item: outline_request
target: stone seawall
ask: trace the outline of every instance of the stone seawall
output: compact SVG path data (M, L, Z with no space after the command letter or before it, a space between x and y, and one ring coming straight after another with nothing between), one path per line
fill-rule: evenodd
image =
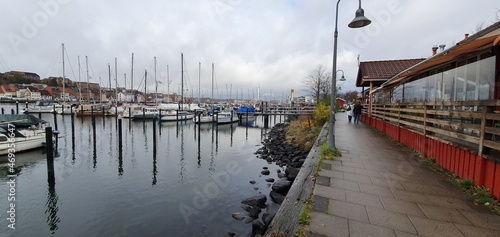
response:
M294 236L299 227L299 216L305 205L304 201L311 197L315 180L314 179L316 168L318 164L321 146L327 138L328 129L328 123L325 123L313 146L307 156L302 166L285 198L275 216L270 223L264 236Z

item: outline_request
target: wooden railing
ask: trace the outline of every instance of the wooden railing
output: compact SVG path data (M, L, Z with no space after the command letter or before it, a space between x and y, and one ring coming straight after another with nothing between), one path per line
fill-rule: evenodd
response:
M500 154L500 100L486 100L484 101L440 102L401 103L389 104L373 104L371 110L371 117L379 119L392 124L410 129L426 137L431 137L459 145L467 147L479 155L484 155L494 153ZM369 108L366 104L363 112L367 117L369 113Z

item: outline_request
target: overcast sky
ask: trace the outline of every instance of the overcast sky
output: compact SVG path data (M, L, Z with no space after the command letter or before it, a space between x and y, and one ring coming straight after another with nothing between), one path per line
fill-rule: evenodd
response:
M104 87L109 85L107 64L111 64L114 88L114 58L118 60L118 86L125 86L124 74L129 89L132 64L131 56L134 52L134 88L138 89L147 69L149 88L154 91L154 68L153 57L157 57L157 80L163 82L158 89L162 92L179 92L181 81L181 53L184 53L184 86L188 93L197 96L199 79L198 66L201 61L201 94L209 97L211 93L211 64L215 63L216 96L232 93L232 97L257 97L257 89L260 84L260 96L264 99L285 99L291 88L304 95L303 82L308 73L321 64L331 71L336 1L318 0L145 0L3 0L0 18L0 72L11 71L25 71L38 73L43 78L62 75L61 43L66 45L66 77L78 81L78 55L81 62L81 80L86 81L85 56L88 56L90 82L100 82ZM342 91L361 90L354 86L357 73L357 55L363 61L421 58L430 57L432 45L446 44L447 48L463 39L465 33L475 33L478 24L490 25L496 19L500 6L497 0L417 0L368 0L361 2L365 14L373 23L367 27L358 29L347 28L347 24L353 19L359 2L355 0L343 0L339 6L338 69L343 69L347 80L342 86ZM167 64L169 68L170 87L167 81Z

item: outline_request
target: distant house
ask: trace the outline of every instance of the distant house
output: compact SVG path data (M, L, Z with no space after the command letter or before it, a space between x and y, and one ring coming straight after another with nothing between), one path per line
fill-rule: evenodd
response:
M7 85L0 85L0 99L4 98L5 99L11 99L16 96L17 96L17 92L16 94L17 89L15 86Z
M133 94L132 93L124 92L119 92L118 95L117 101L122 102L132 102L133 98Z

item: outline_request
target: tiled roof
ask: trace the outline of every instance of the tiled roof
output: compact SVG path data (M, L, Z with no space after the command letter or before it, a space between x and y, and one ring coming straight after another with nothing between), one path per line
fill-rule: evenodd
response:
M374 79L384 79L388 80L402 71L426 59L423 58L419 58L417 59L410 59L394 60L376 61L372 61L360 62L357 78L356 85L359 86L369 86L369 83L365 82ZM386 81L384 80L382 81L377 81L376 85L378 85Z
M360 68L363 75L363 79L382 79L386 78L388 79L394 76L398 73L424 60L424 58L418 59L412 59L396 60L378 61L360 62Z

